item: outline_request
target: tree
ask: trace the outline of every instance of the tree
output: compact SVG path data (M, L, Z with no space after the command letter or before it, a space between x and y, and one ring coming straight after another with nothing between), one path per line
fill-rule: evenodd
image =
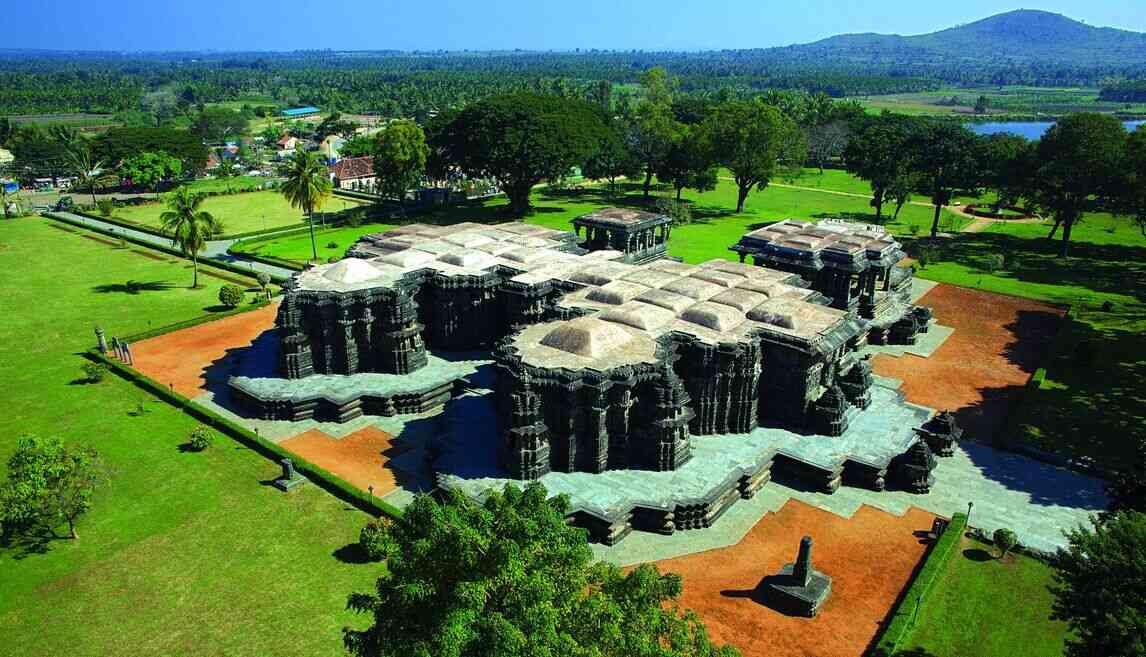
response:
M1022 195L1029 183L1033 160L1034 145L1021 136L1004 133L998 133L979 139L979 155L981 179L984 188L994 191L996 195L994 209L997 213L1001 207L1014 205Z
M56 437L26 436L18 440L16 448L8 462L8 477L0 491L0 518L5 532L28 533L48 530L55 536L55 528L62 523L67 523L71 539L79 538L76 528L77 520L90 509L94 491L104 478L103 468L96 450L89 447L67 447Z
M94 159L91 146L86 140L80 138L68 144L66 151L68 162L77 180L77 187L87 186L91 195L92 203L96 205L95 190L96 181L99 177L104 165L104 161Z
M313 214L322 207L332 192L332 185L327 168L323 165L317 152L308 152L298 146L289 164L286 173L286 178L280 188L284 196L292 206L303 211L307 218L314 262L318 261Z
M984 95L980 95L977 100L974 109L975 114L985 114L989 108L990 102L988 98Z
M164 152L143 152L123 160L119 168L119 172L121 176L130 180L131 184L147 188L154 188L158 198L160 182L178 176L182 170L182 165L180 161Z
M220 303L229 308L235 308L242 304L244 297L244 289L237 285L227 283L222 286L219 291L218 296Z
M1018 545L1018 537L1012 530L1005 528L999 528L993 534L993 541L1000 552L999 556L1000 560Z
M1128 137L1125 158L1125 173L1119 195L1118 205L1120 212L1134 217L1143 235L1146 235L1146 127L1140 126Z
M675 198L679 203L682 189L687 187L700 192L715 190L718 176L712 149L701 126L681 126L680 136L670 149L668 154L658 165L656 174L659 181L670 183L675 191Z
M621 177L630 177L640 174L641 166L628 147L619 127L615 123L602 132L598 146L582 165L582 174L592 180L599 180L603 179L609 181L609 190L611 194L616 192L615 184L617 179Z
M849 130L847 123L841 120L833 120L828 122L812 126L805 130L808 154L811 160L819 169L821 174L824 170L824 164L832 158L841 156L848 142Z
M916 184L909 165L908 154L909 141L918 123L915 119L895 114L885 113L875 117L862 117L853 121L851 134L842 154L847 172L869 182L873 195L871 205L875 209L876 223L882 222L882 205L891 198L907 200L911 190Z
M420 184L424 175L429 151L422 129L411 120L395 120L379 133L373 155L373 162L378 191L382 195L397 199L403 216L405 216L405 198L407 190Z
M731 171L738 188L737 213L742 212L747 196L752 189L764 190L774 175L781 160L802 161L802 154L797 151L801 142L796 124L774 107L755 101L730 101L716 107L703 125L716 161Z
M317 127L315 132L318 139L322 139L330 135L339 135L343 137L348 137L354 134L357 128L357 124L355 122L343 119L341 113L336 111L323 120Z
M1124 176L1123 161L1127 143L1126 133L1120 122L1111 115L1095 113L1076 113L1062 118L1043 135L1036 148L1037 167L1025 196L1035 210L1054 219L1054 223L1048 237L1053 238L1060 225L1063 231L1059 257L1067 257L1072 229L1082 218L1083 212L1090 208L1095 200L1103 202L1115 199Z
M168 210L161 214L160 218L162 230L172 237L173 244L177 244L183 253L193 261L193 288L198 288L198 254L205 248L207 240L223 231L222 223L208 212L199 209L204 198L202 195L193 193L188 187L181 186L169 195L166 202Z
M1146 655L1146 555L1146 515L1135 511L1123 511L1095 518L1094 530L1080 528L1067 532L1068 548L1059 550L1053 561L1054 572L1052 619L1067 621L1070 631L1065 652L1068 657L1115 656L1139 656Z
M248 130L249 120L241 112L223 107L207 107L197 115L190 128L190 132L205 142L212 143L222 142L229 138L236 139Z
M508 198L510 211L516 217L530 212L530 196L533 186L543 181L560 179L594 153L602 138L605 128L597 109L584 101L525 93L491 97L465 107L437 135L433 147L441 148L447 160L471 176L494 178Z
M339 149L339 154L341 158L352 158L373 155L375 149L378 141L374 135L354 135L345 141Z
M1109 500L1109 511L1114 512L1126 510L1132 510L1146 513L1146 437L1138 439L1137 446L1138 455L1136 461L1128 468L1118 471L1106 489Z
M478 503L455 491L447 492L441 504L430 496L417 496L400 519L378 527L381 535L374 538L389 546L388 573L377 581L374 592L352 594L347 607L371 616L373 623L367 630L344 629L344 643L355 656L466 657L542 655L664 657L735 655L735 650L713 646L696 615L679 610L680 578L644 564L627 574L611 564L591 564L591 554L583 530L569 526L564 518L569 506L563 497L547 499L544 487L534 481L521 490L511 485Z
M92 141L93 157L113 165L143 152L164 152L178 159L184 172L193 173L201 172L205 167L210 152L199 138L187 131L172 128L161 127L157 128L110 128Z
M979 170L977 158L976 136L963 126L945 122L928 122L918 127L908 139L908 156L910 169L916 176L917 190L929 196L935 210L930 233L932 238L937 236L942 209L957 191L965 190L973 193L979 181Z

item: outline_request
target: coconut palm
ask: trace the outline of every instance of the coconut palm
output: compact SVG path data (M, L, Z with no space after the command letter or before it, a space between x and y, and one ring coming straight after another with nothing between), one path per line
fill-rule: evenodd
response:
M296 150L287 171L286 178L281 187L284 196L292 206L303 211L306 215L310 230L313 260L317 262L318 258L313 221L313 213L320 209L330 196L332 186L328 171L321 161L317 152L305 152L300 145Z
M205 248L207 240L223 231L222 223L208 212L199 209L204 197L193 192L188 188L182 185L169 195L166 202L169 209L160 216L163 231L171 235L173 244L177 244L182 252L193 261L193 288L198 288L198 277L197 262L198 254Z
M76 176L76 187L81 189L86 185L91 195L92 205L97 204L94 192L96 181L104 166L104 161L95 159L89 145L81 139L68 145L65 151L69 167Z

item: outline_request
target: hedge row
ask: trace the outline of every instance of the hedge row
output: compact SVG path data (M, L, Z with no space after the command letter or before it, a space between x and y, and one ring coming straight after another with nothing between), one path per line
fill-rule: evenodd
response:
M160 237L170 239L170 235L157 228L148 225L132 223L124 220L113 217L108 217L86 210L74 207L66 211L100 221L116 225L121 227L139 231Z
M141 341L178 330L189 328L203 324L265 307L270 303L259 291L259 298L251 303L229 310L207 315L202 315L189 319L153 328L120 338L130 343Z
M869 654L873 657L887 657L893 655L913 623L915 615L915 608L927 595L945 568L951 557L956 551L967 525L967 515L962 513L956 513L946 528L927 554L908 587L892 611L891 620L885 626Z
M125 241L181 258L185 258L184 254L177 249L149 242L104 228L83 223L58 214L49 212L42 215L56 221ZM199 260L199 264L219 269L251 278L255 278L258 273L248 268L241 267L228 262L209 259ZM270 274L272 282L280 284L286 281L287 277L275 274Z
M296 271L301 271L305 268L305 264L292 260L248 252L241 248L234 248L239 245L234 245L228 252L256 262L288 269Z
M171 404L202 423L232 438L277 463L283 458L290 458L298 471L318 486L362 510L375 516L384 515L394 518L402 517L401 510L355 487L338 476L260 436L245 427L192 402L172 389L161 384L115 359L102 354L95 348L87 352L88 357L107 366L129 382Z
M263 236L280 235L290 235L308 230L308 224L304 221L299 223L275 228L269 228L246 232L222 235L221 238L238 240Z

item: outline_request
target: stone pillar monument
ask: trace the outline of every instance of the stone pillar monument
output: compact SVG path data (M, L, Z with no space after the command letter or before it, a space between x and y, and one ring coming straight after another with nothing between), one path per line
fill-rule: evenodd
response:
M97 340L97 346L101 354L107 354L108 346L104 332L101 327L97 326L94 329Z
M797 558L793 568L793 575L796 582L805 587L809 585L813 571L811 563L812 547L813 542L810 536L804 536L800 542Z
M813 542L811 536L804 536L801 540L796 561L784 565L778 574L765 578L763 584L766 597L774 607L785 613L810 617L817 615L822 605L830 595L832 581L831 577L814 569L812 563L812 550Z

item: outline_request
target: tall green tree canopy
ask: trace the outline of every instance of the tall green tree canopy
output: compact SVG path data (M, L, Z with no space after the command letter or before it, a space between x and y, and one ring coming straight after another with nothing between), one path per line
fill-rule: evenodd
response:
M631 177L641 173L641 165L629 148L623 133L624 127L619 120L612 120L602 135L598 146L582 165L582 172L585 177L594 180L608 180L610 192L615 192L616 180L621 177Z
M980 171L982 186L996 194L995 209L1015 204L1029 186L1034 165L1034 144L1021 136L1004 133L997 133L980 139L979 148Z
M206 247L206 242L223 231L223 225L214 215L200 209L204 197L200 194L195 194L187 186L181 186L168 195L166 203L168 208L160 217L162 230L172 238L173 243L177 244L182 252L192 260L193 268L193 287L198 288L198 254Z
M1146 654L1146 515L1135 510L1100 515L1096 520L1094 530L1078 529L1067 532L1068 547L1057 554L1054 560L1055 581L1051 588L1055 596L1051 618L1067 621L1070 631L1066 651L1067 657L1090 657L1099 656L1140 657Z
M160 128L111 128L95 139L93 143L93 156L114 166L123 160L138 153L147 151L158 152L165 152L180 160L183 170L190 173L199 173L205 168L208 156L208 149L198 137L185 130L159 127Z
M447 154L447 159L470 175L495 178L510 202L510 211L518 217L530 211L530 194L533 187L543 181L560 179L586 160L598 146L606 129L597 108L582 101L525 93L491 97L467 106L437 135L437 143Z
M208 107L201 111L195 118L189 131L203 141L215 143L231 140L236 140L249 129L249 119L242 112L222 107Z
M425 172L427 159L429 152L422 129L411 120L398 120L392 122L378 134L373 160L378 189L382 195L397 199L404 214L406 191L419 185Z
M710 191L716 188L718 177L715 156L707 135L702 126L694 125L682 125L680 135L665 157L657 166L656 175L659 182L671 184L676 194L676 201L680 200L681 191L685 188L690 188L700 192Z
M321 209L332 193L332 184L329 171L323 164L319 153L305 151L300 144L296 149L288 166L285 179L280 188L283 195L292 206L303 211L307 217L312 248L313 261L318 261L313 213Z
M129 157L123 160L120 165L118 171L121 176L130 180L131 184L149 188L156 188L160 182L166 181L178 176L182 171L182 164L180 160L164 152L145 151Z
M935 237L938 233L942 207L949 204L953 196L959 191L967 191L974 194L980 182L980 170L977 155L977 136L962 125L935 121L921 124L913 131L908 143L908 156L911 169L914 173L918 191L929 196L934 208L931 236Z
M645 197L649 196L652 178L668 157L674 146L678 144L683 135L683 125L677 121L673 111L673 95L677 82L660 67L654 67L640 76L645 95L629 115L626 139L629 150L640 164L644 173L643 192Z
M564 498L547 499L544 487L532 482L523 491L511 486L479 503L453 491L440 503L428 496L418 496L400 519L383 529L396 547L387 564L389 573L377 581L375 592L350 595L348 607L370 616L373 622L367 630L344 630L345 645L356 657L711 657L736 655L734 649L713 646L696 615L681 610L676 602L682 588L679 576L660 574L653 565L644 565L627 574L608 564L593 564L584 531L567 525L564 518L568 506Z
M78 538L76 524L79 518L91 508L92 494L105 475L97 453L90 447L64 445L57 437L24 436L17 441L16 448L9 459L7 479L0 487L0 525L4 534L46 532L54 533L59 524L67 524L71 538Z
M731 171L738 188L736 212L742 212L746 198L752 189L763 190L777 172L782 161L799 163L803 161L803 140L796 123L775 107L759 101L729 101L716 107L704 123L704 129L716 161Z
M1146 236L1146 126L1139 126L1128 138L1125 161L1125 174L1120 195L1119 205L1124 212L1134 217L1142 233Z
M1124 174L1123 165L1127 142L1127 135L1119 120L1112 115L1095 113L1078 113L1062 118L1044 134L1036 148L1037 165L1025 197L1036 209L1054 220L1050 238L1062 226L1060 257L1067 257L1072 229L1095 200L1106 202L1117 197Z

